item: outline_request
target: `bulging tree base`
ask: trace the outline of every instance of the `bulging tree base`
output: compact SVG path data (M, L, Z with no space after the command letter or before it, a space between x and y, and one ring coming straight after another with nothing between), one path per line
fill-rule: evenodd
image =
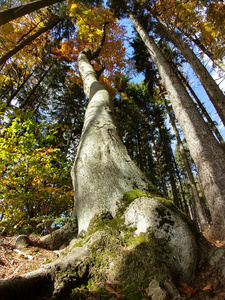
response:
M214 249L201 239L186 221L185 217L172 203L161 198L157 199L144 195L139 189L125 194L121 202L121 206L114 218L109 212L92 218L85 236L72 239L68 247L59 251L60 255L56 261L45 265L40 269L22 276L0 281L0 295L2 299L31 299L35 294L36 299L41 299L45 296L49 299L86 299L91 296L91 299L108 299L113 297L123 299L140 299L153 297L162 297L160 299L171 299L179 294L176 287L179 282L191 283L194 278L198 259L206 258ZM214 257L217 261L222 257L220 252Z

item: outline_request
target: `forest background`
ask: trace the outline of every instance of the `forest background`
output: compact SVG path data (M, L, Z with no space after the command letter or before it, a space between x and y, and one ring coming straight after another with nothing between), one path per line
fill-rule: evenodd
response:
M73 206L73 191L70 175L70 170L74 159L82 128L82 122L87 101L83 93L76 63L78 52L88 46L93 51L99 43L102 35L101 27L104 21L109 22L106 40L102 50L100 59L104 60L106 68L101 70L102 61L97 60L93 62L102 73L101 80L108 88L114 100L115 110L119 133L131 157L157 188L161 192L194 220L201 230L211 222L209 209L199 180L198 171L188 149L181 129L175 118L167 96L162 82L155 66L139 38L135 36L131 39L131 32L126 32L126 26L120 25L112 12L107 8L95 6L90 7L88 3L69 1L68 7L63 3L38 10L9 22L1 26L1 74L1 134L0 141L1 161L0 165L1 177L0 182L1 230L7 233L40 233L50 227L61 225L71 217ZM194 51L204 65L211 65L208 69L211 73L217 73L222 86L224 77L224 69L216 65L218 59L222 65L224 50L223 14L225 5L220 1L192 1L188 3L169 1L153 1L152 6L164 21L183 38ZM198 80L189 73L190 68L186 60L168 38L157 26L155 17L148 19L148 26L158 45L171 63L179 72L195 102L196 97L191 90L193 88L201 102L196 103L207 124L216 137L223 145L223 138L217 135L216 125L222 128L221 121L210 108ZM203 214L200 218L187 169L175 139L174 130L168 123L169 119L177 126L194 180ZM1 1L1 10L6 10L17 5L23 5L28 1ZM142 74L143 81L139 83L132 82L133 77L140 78L138 74ZM126 45L132 45L133 51L128 58ZM208 117L201 103L210 111ZM144 20L146 12L141 12ZM206 56L209 52L215 56Z
M116 297L122 297L126 294L151 297L151 285L157 283L161 293L175 298L179 293L176 286L182 282L191 283L201 265L216 273L225 274L224 254L206 241L204 236L214 244L225 241L225 170L224 141L219 128L225 121L225 96L212 74L216 72L223 84L225 67L223 62L224 54L224 17L225 7L222 1L166 1L162 0L154 1L73 1L38 0L34 1L2 1L0 15L0 73L1 95L0 111L1 117L0 148L0 200L1 236L21 233L46 235L39 240L42 246L57 250L64 243L68 252L47 266L18 278L7 279L0 282L0 292L10 297L28 290L39 292L40 285L45 295L66 299L81 293L91 295L101 287L109 291L109 280L120 292L110 291ZM206 95L220 118L219 123L212 119L206 108ZM127 18L132 22L135 32L132 38L125 25ZM197 91L204 89L207 94L197 94L193 88L197 81ZM132 80L141 74L143 79L140 83ZM132 53L128 55L126 44L133 48ZM191 69L198 79L188 74Z

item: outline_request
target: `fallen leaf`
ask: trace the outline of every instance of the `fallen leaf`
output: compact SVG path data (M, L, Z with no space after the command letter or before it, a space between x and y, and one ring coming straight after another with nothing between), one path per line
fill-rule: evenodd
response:
M23 257L25 256L21 253L16 256L18 257Z
M195 289L187 285L186 283L180 282L179 285L178 290L182 293L188 296L189 297L190 297L195 294L198 289L197 288Z
M212 286L209 284L202 289L203 291L212 290Z

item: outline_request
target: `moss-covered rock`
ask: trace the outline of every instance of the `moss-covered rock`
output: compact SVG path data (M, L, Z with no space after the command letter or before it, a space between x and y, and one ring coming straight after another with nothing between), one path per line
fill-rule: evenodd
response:
M136 228L135 232L137 235L149 232L157 239L161 239L165 241L172 250L172 254L166 263L173 269L173 271L179 273L179 279L186 282L190 281L195 273L195 268L197 260L197 247L195 237L189 226L180 215L153 198L146 197L138 198L129 205L124 213L124 224L128 227L134 227Z
M73 244L73 247L79 246L90 250L91 254L88 267L88 275L85 282L82 282L82 286L78 286L73 290L71 298L78 299L83 299L91 295L96 299L108 299L113 297L123 299L142 299L145 290L153 280L157 280L157 282L173 296L178 295L174 283L181 281L189 282L193 277L197 260L196 242L195 237L185 219L185 215L176 208L172 202L160 197L159 199L152 198L149 194L144 193L139 190L134 190L124 194L117 213L114 217L109 213L104 213L93 218L89 225L86 235L76 243Z

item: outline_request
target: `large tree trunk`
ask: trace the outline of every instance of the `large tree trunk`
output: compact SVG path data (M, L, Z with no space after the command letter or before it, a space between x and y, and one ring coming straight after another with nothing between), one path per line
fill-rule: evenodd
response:
M225 222L224 218L225 208L225 159L224 152L221 146L215 138L203 119L189 95L180 80L175 73L173 69L161 52L153 40L144 29L135 17L130 13L130 17L137 31L147 47L152 59L156 65L166 88L177 119L184 132L191 155L198 169L204 193L206 197L210 210L212 218L212 225L209 233L213 238L223 240L225 239Z
M163 32L172 42L179 50L186 59L191 66L201 83L209 97L209 98L214 106L224 125L225 125L225 96L215 81L209 73L205 67L190 48L174 31L170 30L164 22L157 16L158 23Z
M41 8L60 2L62 2L65 0L37 0L39 1L34 1L22 5L7 9L7 10L0 11L0 26L11 21L15 19L23 16Z
M78 58L79 69L83 80L84 88L85 93L89 99L89 103L86 111L82 134L72 172L73 181L75 193L75 213L78 220L79 232L86 231L90 221L93 217L106 211L110 212L114 216L117 210L117 205L125 192L138 188L144 191L148 190L148 182L144 175L130 158L125 147L119 137L113 118L113 105L109 94L104 85L99 82L95 71L90 63L91 53L87 50L81 52Z

